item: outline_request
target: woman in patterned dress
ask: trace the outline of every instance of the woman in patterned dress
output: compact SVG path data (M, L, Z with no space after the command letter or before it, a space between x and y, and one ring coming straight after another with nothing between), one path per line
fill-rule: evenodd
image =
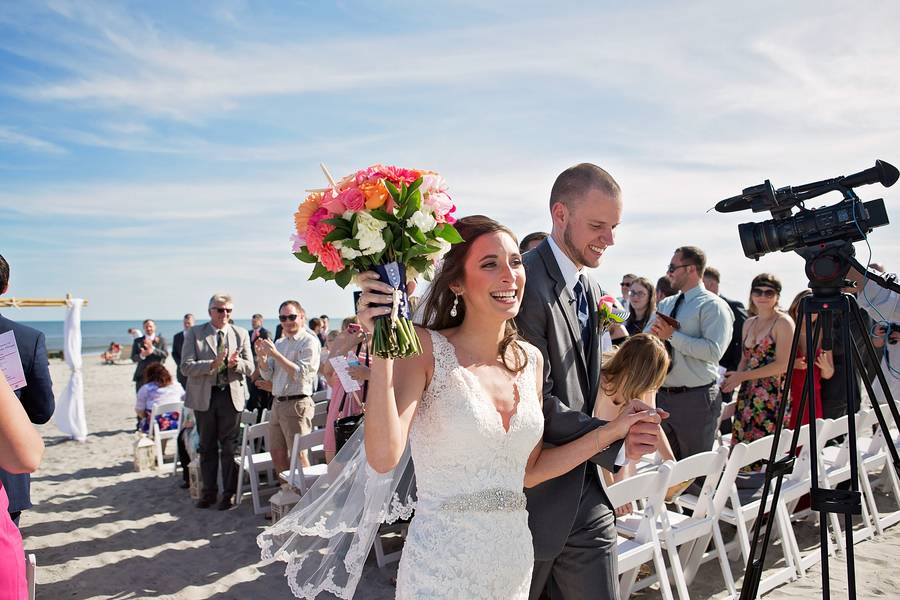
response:
M776 426L776 418L780 405L794 327L793 320L778 307L782 285L774 275L763 273L753 279L749 306L752 317L745 322L742 335L743 345L743 355L737 371L727 372L722 388L722 392L730 392L739 387L733 427L733 443L753 441L773 433Z

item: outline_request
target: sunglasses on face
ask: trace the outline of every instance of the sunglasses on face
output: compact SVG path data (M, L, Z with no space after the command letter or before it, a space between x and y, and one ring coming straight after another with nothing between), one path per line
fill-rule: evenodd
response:
M294 322L298 318L298 314L291 314L287 315L279 315L279 321L284 322L289 321Z
M777 294L776 290L769 288L754 288L750 291L752 296L763 296L767 298L774 298Z
M689 266L693 266L691 264L687 264L677 265L669 264L667 268L667 273L674 273L677 269L684 268Z
M631 284L631 282L624 282L624 281L620 283L620 285L621 287L630 288Z
M647 296L647 292L646 292L642 290L637 290L631 289L633 290L629 290L628 295L630 297L638 298Z
M233 308L212 307L212 311L213 310L220 314L231 314L233 310Z

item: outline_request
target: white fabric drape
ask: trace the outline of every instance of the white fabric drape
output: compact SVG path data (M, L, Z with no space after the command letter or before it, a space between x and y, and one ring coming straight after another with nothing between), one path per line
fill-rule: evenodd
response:
M54 421L57 427L65 434L78 441L85 442L88 434L84 406L82 367L82 340L80 320L81 310L84 300L80 299L71 299L68 307L64 327L64 358L71 371L70 379L65 389L56 402L56 409L54 415Z

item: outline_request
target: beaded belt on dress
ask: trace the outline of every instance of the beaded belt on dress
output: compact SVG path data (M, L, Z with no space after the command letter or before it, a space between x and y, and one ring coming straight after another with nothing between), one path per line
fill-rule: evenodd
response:
M496 511L513 511L526 510L526 498L523 492L503 489L489 489L466 494L456 495L442 504L439 509L456 512L477 511L491 512Z

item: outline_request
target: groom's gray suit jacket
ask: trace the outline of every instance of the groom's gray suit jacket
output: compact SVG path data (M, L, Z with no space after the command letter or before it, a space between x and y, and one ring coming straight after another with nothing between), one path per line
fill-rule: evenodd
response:
M591 416L600 378L600 352L596 309L589 310L589 342L586 347L582 340L573 296L567 288L551 247L546 240L523 257L527 278L522 306L516 321L522 337L541 351L544 360L543 381L544 443L555 446L567 443L606 423ZM602 511L611 510L610 503L596 475L587 473L588 463L583 463L570 472L526 490L529 524L532 533L536 560L548 560L558 555L571 531L578 509L584 485L595 485L601 488L605 506L597 507ZM590 460L611 471L616 471L615 460L623 442L619 441ZM589 305L594 308L601 295L599 285L586 275L589 285L587 292Z

